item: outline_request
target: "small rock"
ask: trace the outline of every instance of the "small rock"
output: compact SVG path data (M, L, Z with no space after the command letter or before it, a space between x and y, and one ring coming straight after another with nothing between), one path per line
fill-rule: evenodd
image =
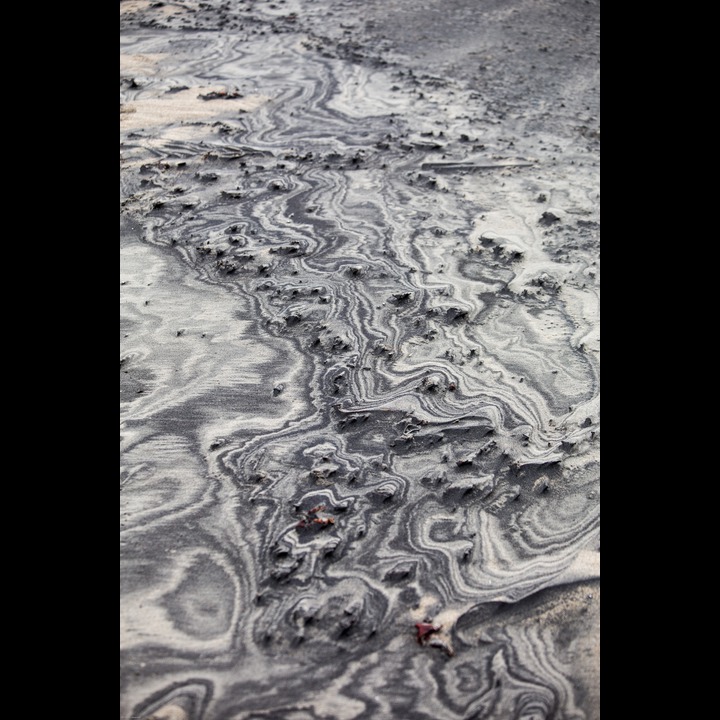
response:
M549 211L544 211L539 221L539 224L548 226L560 221L560 217Z

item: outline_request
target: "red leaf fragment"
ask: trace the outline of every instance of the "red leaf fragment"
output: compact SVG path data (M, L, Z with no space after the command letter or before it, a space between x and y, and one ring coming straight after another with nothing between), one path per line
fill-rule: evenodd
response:
M296 528L305 528L312 525L318 525L322 527L325 527L336 524L334 518L330 517L319 517L318 513L322 512L327 508L323 503L312 508L304 513L304 517L296 524Z
M430 635L439 631L442 627L442 625L436 625L422 622L414 624L417 630L417 640L421 645L425 645Z

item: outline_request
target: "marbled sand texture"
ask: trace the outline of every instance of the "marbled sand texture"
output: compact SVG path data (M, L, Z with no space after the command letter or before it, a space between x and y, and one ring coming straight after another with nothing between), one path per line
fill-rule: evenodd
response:
M302 0L155 3L127 0L120 2L121 406L121 719L207 720L512 719L599 719L599 116L598 4L542 0L341 2Z

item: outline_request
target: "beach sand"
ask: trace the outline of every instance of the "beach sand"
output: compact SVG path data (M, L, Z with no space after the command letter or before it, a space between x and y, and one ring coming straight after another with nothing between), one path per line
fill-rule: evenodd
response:
M326 0L156 3L126 0L120 2L120 62L121 720L390 719L409 720L600 719L599 448L599 2L492 0L330 2Z

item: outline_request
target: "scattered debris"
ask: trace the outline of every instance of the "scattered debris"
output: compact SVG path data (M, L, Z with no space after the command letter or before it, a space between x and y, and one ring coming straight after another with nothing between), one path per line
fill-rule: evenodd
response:
M213 91L203 94L198 95L198 98L206 101L210 100L221 99L235 99L245 97L237 91L231 91L231 92L220 90L222 91Z
M323 504L321 504L312 508L304 513L304 517L297 523L296 528L305 528L314 526L325 527L336 524L334 518L329 516L320 516L319 513L323 513L327 507Z

